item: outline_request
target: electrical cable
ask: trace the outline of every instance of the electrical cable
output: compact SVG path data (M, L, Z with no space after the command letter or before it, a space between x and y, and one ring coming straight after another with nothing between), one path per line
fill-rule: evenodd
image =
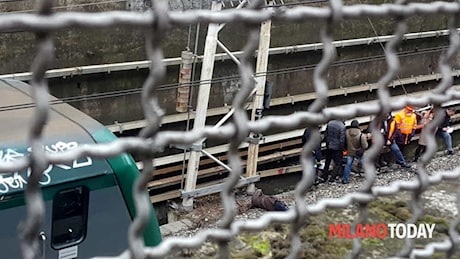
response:
M373 31L377 38L378 40L380 36L378 34L370 18L368 16L367 19ZM408 93L401 80L398 73L396 76L406 96L408 95ZM384 54L386 50L382 42L379 39L379 43L381 47L384 52ZM359 3L362 4L361 0L359 0Z
M116 3L125 2L128 0L107 0L109 1L104 1L93 3L77 4L73 5L69 5L52 7L51 9L54 10L58 10L71 8L80 7L94 6L104 4L109 4ZM30 9L28 10L13 11L1 12L0 14L6 14L25 13L33 13L37 11L34 9ZM14 2L17 0L12 0L2 1L0 0L0 4L2 2Z
M51 9L54 10L58 10L70 8L80 7L84 7L97 5L106 4L125 2L127 2L127 0L111 0L107 1L104 1L93 3L78 4L52 7ZM265 6L262 8L277 7L284 7L291 6L304 5L318 3L329 2L329 0L312 0L308 1L303 1L292 3L275 4L275 5ZM12 14L17 13L32 13L37 11L34 9L29 9L27 10L3 12L2 11L3 14L8 13ZM21 2L30 1L28 0L0 0L0 3L17 2Z
M372 61L384 60L386 56L382 55L375 55L377 56L358 58L348 60L338 61L333 64L332 67L357 64ZM417 50L417 52L412 51L408 51L398 52L398 56L402 57L415 56L413 55L427 54L441 51L445 50L448 46L438 46L436 47L426 48ZM285 68L274 70L269 71L270 75L274 75L281 74L280 72L285 72L283 71L292 72L296 72L301 71L307 69L312 69L317 65L313 64L314 65L305 65L294 67ZM254 76L264 75L259 73Z
M329 2L329 0L310 0L308 1L304 1L296 2L286 3L278 4L268 5L261 8L281 7L294 6L303 5L319 3Z
M140 94L143 88L134 88L136 89L119 90L72 97L62 98L50 102L51 105L55 104L68 103L106 98L110 98L136 94ZM263 74L259 73L257 75L273 76L286 74L308 70L313 70L316 65L305 65L274 70L270 70ZM331 67L333 67L358 64L368 62L376 61L385 59L385 55L379 55L370 57L360 58L353 59L335 62ZM239 79L239 75L221 77L210 80L202 81L199 80L193 81L194 71L192 68L192 80L190 84L191 89L205 83L212 83L214 84L224 82L230 80L235 80ZM424 49L418 49L417 52L409 51L398 53L398 57L406 57L415 55L419 55L438 52L445 50L449 46L440 46ZM34 103L27 103L10 106L0 106L0 111L19 109L34 107ZM159 86L158 90L161 91L177 89L179 85L176 83L170 83ZM192 95L190 95L190 104L192 101ZM194 51L198 51L196 47ZM196 58L194 60L195 63Z
M198 47L200 31L200 23L196 23L195 39L193 57L191 80L192 83L194 80L196 69L196 63L197 59ZM189 96L187 102L187 114L186 127L186 131L189 131L190 127L191 113L191 106L193 99L194 89L193 85L190 84L190 91ZM186 163L185 165L186 159L187 149L184 149L183 158L181 177L181 190L183 190L184 183L185 177ZM200 0L200 5L199 9L201 10L203 6L203 0Z

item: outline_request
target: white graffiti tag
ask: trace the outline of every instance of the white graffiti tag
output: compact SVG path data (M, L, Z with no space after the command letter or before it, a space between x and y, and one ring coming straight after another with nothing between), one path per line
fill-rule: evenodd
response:
M7 174L0 174L0 193L5 193L9 192L10 188L13 189L23 189L27 182L21 174L17 172L15 172L11 175L12 174L5 175ZM43 174L42 179L38 182L42 185L46 185L50 183L51 182L51 178L49 174L45 171ZM30 168L28 168L27 176L29 177L30 175Z
M45 151L52 153L56 153L63 152L74 149L78 147L78 143L76 142L69 142L67 143L65 142L60 141L55 144L49 145L44 146ZM84 167L87 166L92 165L92 159L89 157L87 157L81 161L77 160L73 160L72 164L71 166L64 164L56 164L55 166L59 167L65 170L67 170ZM27 149L30 153L31 149L31 148Z
M27 178L26 178L18 172L4 174L0 174L0 193L6 193L10 191L10 189L23 189L26 184L27 184L27 180L31 173L31 169L29 167L27 170ZM74 160L69 164L60 164L50 165L44 170L42 178L39 183L42 185L47 185L51 183L52 179L50 173L55 166L65 170L69 170L88 166L92 165L93 161L90 157L87 157L82 160ZM60 141L54 144L44 146L45 151L52 153L57 153L66 151L77 148L79 143L75 142L64 142ZM10 148L6 148L8 149L0 150L0 161L4 163L13 162L27 155L18 152ZM26 151L31 152L30 146Z
M19 159L20 158L24 157L24 154L16 152L15 150L8 148L9 149L1 150L0 151L0 158L1 162L5 162L6 163L15 161Z

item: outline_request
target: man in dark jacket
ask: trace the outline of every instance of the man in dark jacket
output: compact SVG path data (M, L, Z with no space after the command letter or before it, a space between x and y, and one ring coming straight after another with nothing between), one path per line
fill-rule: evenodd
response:
M285 203L281 201L273 196L271 196L263 194L262 190L261 189L257 189L252 196L251 203L251 208L259 208L264 209L268 211L286 211L289 209L288 208Z
M325 165L324 170L325 174L325 178L329 177L329 182L334 182L342 172L342 163L343 151L345 150L346 140L345 134L346 130L345 126L343 121L339 120L331 120L327 125L324 135L324 141L326 142ZM334 167L332 171L332 177L329 170L329 168L332 159L334 162Z
M455 110L451 108L447 108L444 112L444 116L443 120L439 126L436 134L441 137L442 137L447 147L447 154L449 155L453 155L452 140L450 124L451 122L451 117L455 114Z
M384 145L381 149L378 159L377 166L378 169L385 166L391 166L391 165L394 161L394 156L390 148L387 144L387 142L391 124L393 119L391 112L387 114L387 118L378 124L378 128L384 139Z
M321 143L318 139L318 141L313 151L312 152L313 157L315 161L314 162L315 164L320 162L322 159L323 158L321 148ZM305 145L308 141L310 139L311 131L309 128L306 128L303 134L302 139L302 145ZM320 126L319 127L320 129Z
M314 183L315 185L321 183L325 182L324 181L322 174L321 175L322 170L320 167L321 161L323 158L321 147L321 142L319 138L316 143L316 145L312 152L313 162L315 166L315 179ZM309 141L311 133L311 130L308 128L306 128L302 136L302 146L303 146ZM318 126L319 130L322 126Z

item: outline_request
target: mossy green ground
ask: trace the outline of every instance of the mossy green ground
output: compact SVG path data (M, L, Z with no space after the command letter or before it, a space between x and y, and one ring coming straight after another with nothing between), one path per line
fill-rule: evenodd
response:
M302 242L300 254L296 258L347 258L352 251L353 239L328 238L329 224L340 223L352 223L358 216L358 211L356 205L342 209L329 209L319 215L310 217L298 232ZM239 243L230 242L230 258L284 258L289 255L291 243L289 236L291 226L287 224L272 224L261 232L247 233L241 233L234 239ZM399 196L391 198L381 198L368 204L368 217L366 223L403 223L409 220L412 216L408 200L401 200ZM368 238L361 240L362 249L359 258L384 258L396 256L405 247L405 240L393 238ZM419 219L417 223L437 224L432 239L413 239L414 247L419 248L430 242L445 240L451 218L431 209ZM214 250L208 251L204 256L202 250L197 250L191 253L192 258L217 258L217 245ZM437 252L431 258L445 258L445 254ZM456 253L454 257L459 258L460 253Z

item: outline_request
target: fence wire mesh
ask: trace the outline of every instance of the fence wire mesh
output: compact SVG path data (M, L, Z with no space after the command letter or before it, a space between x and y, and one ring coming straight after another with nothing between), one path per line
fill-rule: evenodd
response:
M436 153L436 142L433 136L428 138L427 151L418 164L418 173L414 181L395 181L388 187L375 187L376 171L374 162L384 141L375 126L387 113L410 104L417 106L432 104L439 106L443 102L460 98L460 94L452 89L451 63L459 49L460 41L457 30L460 14L460 2L406 3L402 1L392 4L370 5L355 4L345 6L341 0L329 0L329 6L321 7L296 6L287 8L264 8L264 1L251 1L247 9L228 9L217 12L206 10L170 11L166 0L152 1L153 7L151 11L140 14L120 11L96 13L52 12L52 0L38 1L36 14L6 14L0 16L0 32L19 29L36 33L39 48L32 65L33 78L31 82L36 106L34 119L29 134L29 142L32 148L31 156L12 163L1 163L0 172L14 172L28 167L32 169L25 193L26 197L28 217L21 227L20 234L24 258L32 258L37 256L38 233L44 217L44 207L38 182L44 169L50 164L58 164L82 157L106 158L126 152L144 153L144 169L137 182L134 196L138 215L129 229L129 247L119 257L152 258L165 257L172 254L175 249L198 248L208 239L219 243L220 257L229 258L228 242L242 231L260 231L273 222L289 223L291 244L290 257L298 257L301 243L298 231L308 217L319 214L329 208L342 208L358 202L360 213L353 225L364 222L368 216L368 204L380 196L392 194L405 190L413 193L411 204L413 214L409 222L414 224L423 214L420 195L428 187L443 180L456 179L460 176L460 167L428 177L426 166ZM47 121L49 106L47 98L48 90L45 74L53 59L54 49L52 31L77 27L108 28L122 25L145 31L147 54L152 63L150 73L143 85L142 98L143 110L148 124L137 137L120 138L110 143L87 145L60 154L47 154L42 148L42 132ZM314 147L313 141L306 144L301 155L303 175L295 190L296 206L285 213L270 212L255 220L239 221L235 219L235 201L232 191L242 173L238 147L250 133L262 133L269 130L283 131L324 124L333 118L349 119L366 115L376 115L371 123L376 145L371 148L364 160L365 181L360 190L336 199L325 199L313 205L305 204L305 195L309 187L313 185L314 174L311 153ZM201 23L242 23L251 28L239 67L242 85L232 104L235 111L231 123L217 128L208 126L190 131L162 131L160 126L163 113L155 92L165 76L166 69L163 59L162 41L167 30L172 27ZM142 238L142 231L148 219L147 204L151 202L143 192L154 169L151 156L173 144L190 144L203 138L225 139L230 143L228 154L231 171L220 196L225 212L218 228L204 230L189 238L172 237L164 240L157 247L145 247ZM309 106L308 110L284 116L266 116L257 121L249 121L244 106L245 100L254 87L252 57L258 45L260 23L269 19L273 21L300 22L312 21L324 26L322 30L323 56L315 70L313 78L317 99ZM387 73L379 79L378 102L372 105L355 104L347 109L328 107L328 84L326 75L336 55L335 48L332 43L334 26L342 20L365 17L393 17L396 22L394 37L386 46ZM394 79L400 69L396 49L403 40L407 27L404 19L415 15L451 15L453 22L450 26L450 47L439 59L439 69L443 77L431 95L415 98L408 97L389 103L390 94L386 86ZM454 253L460 241L455 227L460 221L459 215L450 224L449 237L441 242L431 243L423 248L415 248L410 238L397 257L429 257L436 251L446 252L448 257ZM351 257L359 257L362 245L361 239L354 239ZM440 120L435 120L427 126L433 129ZM312 140L319 138L319 132L314 132Z

